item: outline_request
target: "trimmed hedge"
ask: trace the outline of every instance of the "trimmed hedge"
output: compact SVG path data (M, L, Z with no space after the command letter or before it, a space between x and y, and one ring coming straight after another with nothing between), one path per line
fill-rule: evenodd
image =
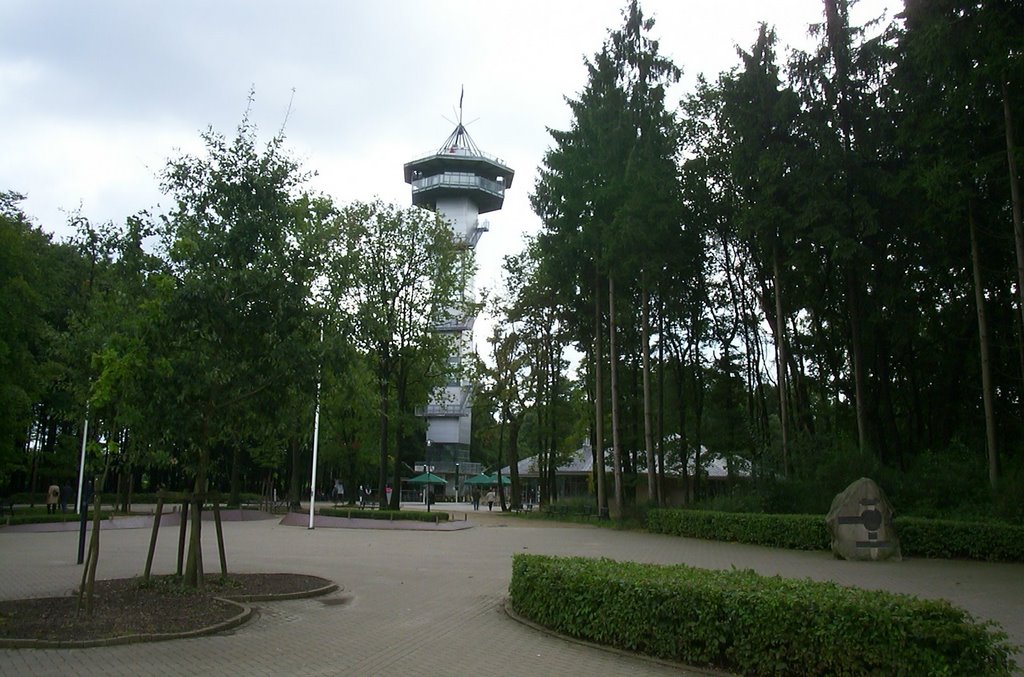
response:
M830 550L830 537L823 515L784 515L669 509L652 509L648 514L647 529L654 533L804 550ZM909 517L896 517L894 523L903 555L942 558L965 558L990 561L1024 562L1024 527L995 523L972 523Z
M449 520L449 513L441 511L426 512L422 511L403 511L363 509L321 508L318 513L324 516L395 521L403 520L410 521L436 522Z
M799 550L826 550L830 548L830 536L823 517L814 515L785 515L750 513L733 513L693 510L653 509L648 512L647 528L652 532L703 539L727 541Z
M897 517L894 521L896 531L901 543L902 552L906 555L937 558L966 558L989 561L1024 562L1024 527L997 523L965 522L908 517Z
M1013 650L1004 634L993 623L979 623L966 612L944 601L921 600L911 596L839 586L835 584L761 576L751 571L712 571L680 565L669 566L520 554L514 556L509 598L515 612L555 631L592 642L690 664L752 674L810 675L815 674L935 674L1008 675L1014 670Z

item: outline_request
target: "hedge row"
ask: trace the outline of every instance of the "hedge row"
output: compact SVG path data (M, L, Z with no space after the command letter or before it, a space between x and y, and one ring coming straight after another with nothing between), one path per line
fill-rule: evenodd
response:
M787 515L668 509L653 509L648 512L647 527L652 532L679 536L736 542L791 549L810 550L821 550L830 548L830 537L823 517L812 515Z
M781 515L669 509L651 509L648 514L647 527L651 532L682 536L804 550L826 550L830 548L830 538L824 517L815 515ZM965 558L990 561L1024 562L1024 527L1003 524L961 522L908 517L896 517L894 523L903 555L942 558Z
M1013 648L994 624L976 622L968 613L944 601L922 600L904 595L845 587L834 584L762 576L750 571L712 571L680 565L669 566L520 554L514 556L510 595L511 606L519 614L557 632L596 643L698 666L706 666L747 674L809 675L814 674L939 674L1004 675L1013 673Z
M50 514L24 511L26 512L17 512L0 516L0 524L13 525L63 522L79 522L81 518L79 514L73 512ZM100 514L102 520L109 519L110 515L105 511ZM91 523L92 517L91 512L87 518Z
M5 503L11 502L17 505L45 505L46 493L42 492L33 493L25 492L19 492L3 498ZM132 504L156 504L159 496L154 492L137 492L132 494ZM241 493L240 498L241 503L258 503L261 499L260 495L255 493ZM102 497L104 504L112 504L120 500L120 496L115 492L103 492ZM74 490L69 498L65 499L68 505L73 505L76 494ZM221 494L223 501L229 497L227 493ZM77 490L77 484L74 489Z
M449 520L449 513L441 511L424 512L420 511L401 511L365 509L331 508L321 508L318 513L324 516L395 521L401 520L410 521L437 522Z
M894 521L896 531L901 543L902 552L906 555L939 558L965 558L989 561L1024 562L1024 527L997 523L977 523L907 517L897 517Z

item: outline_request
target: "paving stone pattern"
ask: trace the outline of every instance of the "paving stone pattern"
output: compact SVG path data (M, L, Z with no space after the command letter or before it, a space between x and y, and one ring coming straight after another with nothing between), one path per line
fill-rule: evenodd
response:
M271 521L228 522L224 524L229 570L240 572L286 572L318 575L337 582L343 589L327 597L260 604L258 617L241 627L217 636L81 650L0 650L0 675L399 675L406 677L425 675L680 675L679 668L603 651L546 635L510 619L502 608L511 574L511 555L517 552L593 556L719 568L750 568L764 574L823 580L950 600L980 617L999 621L1018 645L1024 643L1024 565L912 559L901 562L846 562L833 559L830 553L807 553L571 525L533 522L469 511L474 528L455 532L320 528L312 530ZM77 587L82 568L76 564L77 532L21 533L0 529L0 599L63 594ZM144 568L149 529L103 530L98 577L115 578L139 575ZM174 570L177 530L161 529L155 574ZM204 533L204 561L214 568L218 562L212 525Z

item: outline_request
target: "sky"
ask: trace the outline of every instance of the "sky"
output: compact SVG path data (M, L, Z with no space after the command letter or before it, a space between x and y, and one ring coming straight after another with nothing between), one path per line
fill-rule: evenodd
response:
M176 0L167 3L148 0L0 0L0 190L25 194L22 210L59 239L68 235L67 218L76 211L96 223L122 220L143 209L162 214L170 205L159 189L158 174L169 158L202 151L200 133L209 127L230 137L245 112L250 90L255 92L250 117L266 141L283 128L287 147L314 176L309 185L343 203L378 198L401 205L411 205L410 187L403 182L403 164L437 149L453 129L460 93L464 89L464 122L480 150L501 159L517 172L502 210L485 216L492 228L477 245L477 289L499 287L502 256L522 250L523 235L537 232L541 224L528 205L537 170L552 142L547 128L567 129L572 118L564 97L576 97L586 82L584 60L599 50L610 29L619 28L625 0L517 0L509 3L472 0ZM750 48L761 20L776 28L780 54L789 46L812 49L807 27L822 20L821 0L644 0L641 9L657 21L652 34L685 74L669 104L691 91L699 73L711 79L737 65L736 46ZM863 0L853 9L853 24L901 10L900 0Z

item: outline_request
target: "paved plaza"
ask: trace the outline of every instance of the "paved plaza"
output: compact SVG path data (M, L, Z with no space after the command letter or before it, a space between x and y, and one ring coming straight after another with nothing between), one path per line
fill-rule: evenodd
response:
M514 552L577 555L716 568L750 568L764 574L822 580L949 600L981 618L1000 622L1015 644L1024 645L1024 565L915 559L902 562L860 563L834 560L829 553L790 551L565 524L532 521L468 510L473 528L451 531L315 528L281 525L278 519L224 523L229 570L237 572L286 572L319 575L340 584L342 590L322 598L257 604L259 616L244 626L219 635L191 639L74 650L0 650L0 675L399 675L406 677L421 675L680 675L678 668L605 651L553 637L512 620L503 610ZM0 528L0 599L66 594L77 586L80 576L76 532L26 533ZM103 529L98 578L131 577L143 572L150 529ZM154 572L171 573L174 568L177 529L162 529ZM213 528L204 529L204 559L212 569L218 563Z

